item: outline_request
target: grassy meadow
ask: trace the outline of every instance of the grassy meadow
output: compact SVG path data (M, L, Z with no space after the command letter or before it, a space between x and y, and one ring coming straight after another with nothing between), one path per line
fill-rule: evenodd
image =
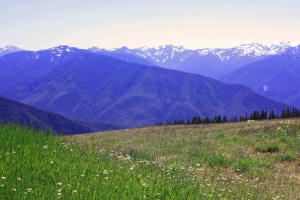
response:
M300 119L283 120L249 121L245 122L217 124L180 126L158 126L71 136L56 136L13 125L0 125L0 199L167 199L300 199Z

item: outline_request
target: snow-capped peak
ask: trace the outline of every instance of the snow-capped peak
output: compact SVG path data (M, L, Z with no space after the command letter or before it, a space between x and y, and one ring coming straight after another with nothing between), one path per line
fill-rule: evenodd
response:
M62 45L55 47L54 47L47 50L52 51L50 52L58 57L60 57L63 53L67 53L74 52L76 48L67 46L68 45Z
M0 56L3 56L7 54L16 52L24 50L17 47L10 45L8 45L2 48L0 48Z
M270 53L268 53L270 49L266 46L261 44L255 43L251 43L247 44L243 44L237 47L235 47L235 51L232 52L240 55L241 56L249 55L257 57L263 55L268 54Z
M92 47L87 49L88 50L95 53L96 52L100 52L109 51L103 48L101 49L95 46Z
M19 51L23 50L19 48L11 45L8 45L2 48L0 48L0 51Z
M148 51L150 48L151 47L143 46L136 49L143 51Z

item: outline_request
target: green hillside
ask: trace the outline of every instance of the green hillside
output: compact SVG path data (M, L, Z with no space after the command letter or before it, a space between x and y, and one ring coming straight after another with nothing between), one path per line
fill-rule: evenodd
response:
M7 125L0 126L1 141L0 146L0 199L155 199L300 199L299 189L300 185L300 119L285 120L251 121L237 123L179 126L157 126L81 135L67 136L54 136L17 126Z

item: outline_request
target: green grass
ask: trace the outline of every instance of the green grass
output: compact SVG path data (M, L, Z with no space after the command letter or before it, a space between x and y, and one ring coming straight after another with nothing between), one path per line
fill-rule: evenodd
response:
M13 125L0 125L0 199L147 199L300 199L300 120L282 122L276 121L265 121L253 123L249 126L245 123L231 123L215 125L145 127L127 130L71 136L56 136ZM277 146L275 151L264 151L273 145Z

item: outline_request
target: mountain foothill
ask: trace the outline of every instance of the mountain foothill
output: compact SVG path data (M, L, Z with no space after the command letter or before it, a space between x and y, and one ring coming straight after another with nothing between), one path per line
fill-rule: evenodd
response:
M66 134L88 132L150 125L175 119L187 119L196 115L201 116L210 116L221 115L230 118L250 113L254 110L271 110L278 112L288 107L294 106L300 108L299 82L297 78L300 74L298 47L283 43L269 47L257 44L242 45L238 47L229 49L207 49L191 50L170 45L154 48L144 47L133 49L125 47L109 50L96 48L82 49L66 46L61 46L38 51L29 51L11 46L0 49L0 96L5 97L0 99L1 114L4 121L18 121L27 124L33 124L37 127L47 128L52 127L58 132L68 130Z

